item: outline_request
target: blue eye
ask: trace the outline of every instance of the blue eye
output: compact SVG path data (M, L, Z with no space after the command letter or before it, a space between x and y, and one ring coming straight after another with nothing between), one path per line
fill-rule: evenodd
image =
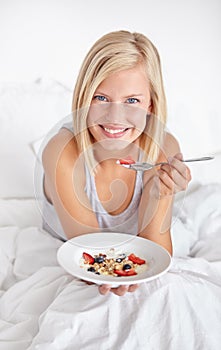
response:
M94 99L99 101L106 102L107 100L108 99L104 96L100 95L96 95L95 97L94 95Z
M128 97L127 102L130 104L134 104L139 102L139 100L135 98L131 98L133 97L129 98Z

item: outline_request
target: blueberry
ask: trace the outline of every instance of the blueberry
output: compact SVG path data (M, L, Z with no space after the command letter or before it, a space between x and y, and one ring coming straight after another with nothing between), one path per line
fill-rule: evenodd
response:
M131 269L131 265L130 264L126 264L123 266L123 270L127 270Z
M121 254L120 257L122 260L126 258L126 254Z
M102 256L97 256L99 257L95 257L95 263L102 263L104 261L104 257Z
M90 272L95 272L96 271L94 267L90 267L86 270Z

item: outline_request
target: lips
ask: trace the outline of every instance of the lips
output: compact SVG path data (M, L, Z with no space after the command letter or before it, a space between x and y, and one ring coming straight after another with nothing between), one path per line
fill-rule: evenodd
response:
M124 128L121 126L109 126L99 125L103 132L107 137L112 138L122 137L130 128Z
M115 134L124 132L126 129L114 129L103 127L103 129L107 132L111 134Z

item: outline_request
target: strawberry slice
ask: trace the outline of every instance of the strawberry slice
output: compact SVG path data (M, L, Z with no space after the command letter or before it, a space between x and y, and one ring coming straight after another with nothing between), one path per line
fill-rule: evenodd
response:
M85 252L83 252L83 255L82 253L84 259L86 263L91 264L93 264L95 260L94 257L89 254Z
M129 156L123 159L119 159L118 162L119 164L124 165L122 164L127 165L133 164L136 162L131 158L133 157Z
M129 260L136 264L141 265L146 263L146 262L145 260L140 258L137 256L134 255L136 254L130 254L128 257Z
M131 270L114 270L114 274L115 273L119 276L130 276L137 275L137 272L133 269L129 269Z

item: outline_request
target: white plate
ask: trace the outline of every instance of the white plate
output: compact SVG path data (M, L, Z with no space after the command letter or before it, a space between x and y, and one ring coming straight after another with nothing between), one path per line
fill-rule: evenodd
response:
M141 283L145 281L150 281L164 274L169 269L171 262L171 257L167 250L155 243L149 240L143 238L122 233L103 232L101 233L93 233L82 235L67 241L59 248L57 255L58 262L66 271L74 276L86 281L93 282L97 284L109 284L113 286ZM133 276L118 277L103 275L98 275L83 268L80 263L82 257L82 253L86 252L92 255L107 252L112 248L122 253L133 253L143 259L145 259L148 264L148 270Z

